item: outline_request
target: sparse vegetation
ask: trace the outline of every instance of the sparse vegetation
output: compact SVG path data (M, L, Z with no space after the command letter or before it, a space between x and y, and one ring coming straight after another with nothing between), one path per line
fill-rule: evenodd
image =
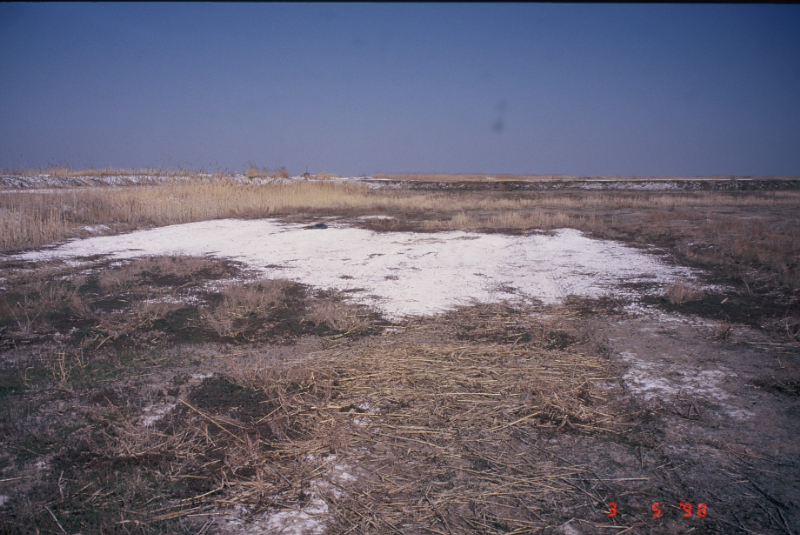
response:
M656 244L672 252L678 260L722 272L729 283L742 286L751 298L738 306L761 307L756 301L767 299L779 304L758 324L754 317L749 323L786 331L785 324L800 321L798 293L800 289L800 239L794 230L800 223L800 191L670 192L582 191L490 192L372 190L361 184L324 182L245 184L223 180L193 180L155 185L47 191L8 191L0 195L0 250L9 251L35 247L74 236L90 236L87 226L105 225L104 233L217 218L236 217L250 218L332 214L347 217L377 212L396 216L388 219L357 220L358 224L377 231L408 230L422 231L463 230L482 232L526 232L571 227L601 238L619 239L640 244Z

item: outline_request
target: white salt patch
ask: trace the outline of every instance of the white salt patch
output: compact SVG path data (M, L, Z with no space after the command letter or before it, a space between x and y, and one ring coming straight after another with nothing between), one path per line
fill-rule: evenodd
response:
M689 398L704 398L712 401L725 408L728 415L737 419L746 419L753 416L749 411L738 409L730 403L731 397L721 386L737 375L721 365L718 369L710 370L695 370L687 371L675 370L663 363L649 362L639 359L637 355L631 352L624 351L620 353L620 358L631 366L622 379L628 390L648 401L655 399L662 400L666 398L681 398L685 395Z
M145 427L149 427L161 419L176 407L176 403L166 403L168 404L150 405L144 409L141 419L142 425Z
M579 531L567 522L558 528L556 532L562 535L581 535L580 531Z
M10 497L6 495L0 495L0 507L4 506L10 499Z
M212 372L209 372L205 373L194 373L189 377L194 380L200 381L213 376L215 374Z
M99 232L110 229L107 225L104 225L100 224L102 225L89 226L85 226L81 227L81 228L90 232Z
M372 419L367 417L356 417L358 418L354 418L353 423L359 427L363 427L369 425L372 421Z
M511 236L499 234L480 234L457 231L431 234L405 232L379 233L357 228L304 229L302 225L289 225L270 220L241 220L228 219L177 225L119 235L76 240L53 249L18 255L23 261L108 254L118 258L130 258L148 255L211 255L239 260L269 277L289 278L324 289L362 289L350 295L357 301L375 307L391 318L438 313L459 305L513 298L535 298L547 303L556 303L571 295L584 297L617 296L634 296L634 291L622 287L622 283L651 282L669 284L679 277L692 279L690 269L668 266L657 257L615 242L589 239L574 229L560 229L552 235Z
M357 407L361 410L366 412L369 414L377 414L378 410L376 407L374 407L372 403L368 402L362 402L357 405Z
M325 530L326 526L324 521L329 512L329 507L323 499L312 495L305 507L301 510L283 511L271 514L266 521L259 522L263 527L263 531L256 531L252 533L279 533L283 535L321 535Z
M220 520L225 521L227 529L222 530L223 533L234 533L238 535L260 535L269 534L292 535L320 535L324 533L326 526L323 518L329 514L327 503L319 497L312 497L302 510L286 510L278 512L266 513L250 521L244 521L240 517L249 516L244 508L238 507L231 511L228 517Z
M345 494L341 487L358 479L350 473L351 467L347 462L338 462L337 455L326 455L320 460L333 465L326 471L326 479L316 479L309 482L308 501L300 508L291 510L269 511L249 522L245 522L238 518L228 518L228 525L234 528L237 535L275 534L288 535L320 535L325 532L330 515L330 508L320 493L326 493L341 499ZM314 454L308 454L307 459L312 461L318 458Z

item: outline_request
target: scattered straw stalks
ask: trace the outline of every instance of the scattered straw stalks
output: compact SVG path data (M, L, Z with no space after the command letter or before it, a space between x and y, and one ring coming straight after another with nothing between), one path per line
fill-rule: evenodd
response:
M552 332L571 329L567 314L543 319L499 306L471 306L436 322L420 319L397 326L394 334L358 339L332 340L310 353L296 351L290 359L270 360L241 351L218 357L219 374L183 391L159 422L144 427L135 405L111 404L95 413L96 430L58 454L68 473L71 483L64 488L65 502L54 502L52 510L71 531L91 532L96 527L65 511L94 511L106 527L124 522L144 528L169 531L181 523L218 518L235 509L257 522L287 511L303 511L309 502L326 504L318 521L335 533L534 533L558 520L568 504L603 503L594 483L597 467L567 462L547 452L544 439L558 435L607 436L625 429L624 411L615 405L608 384L608 362L605 356L571 348L548 349ZM476 339L464 340L464 334L478 332ZM520 331L530 335L520 343Z
M554 502L567 499L576 491L568 480L588 473L584 466L562 466L533 452L542 432L607 433L620 429L619 418L611 417L609 394L597 386L607 381L607 362L600 357L567 350L546 350L539 344L509 344L457 341L454 326L419 323L408 325L402 336L322 351L283 372L247 364L247 359L231 365L230 376L236 382L271 392L271 398L278 400L275 412L303 434L273 447L283 458L308 460L310 454L331 453L356 472L358 480L324 496L341 528L358 532L411 531L477 533L502 524L507 531L525 533L544 527L543 519ZM494 313L496 329L505 330L509 319Z

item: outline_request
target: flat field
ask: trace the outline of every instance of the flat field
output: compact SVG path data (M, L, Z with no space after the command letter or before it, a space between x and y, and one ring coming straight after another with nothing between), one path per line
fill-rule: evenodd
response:
M800 492L800 191L786 182L747 189L603 188L596 189L454 188L452 184L482 182L471 175L419 190L409 185L432 177L384 177L390 188L359 180L306 180L184 176L91 187L1 190L0 196L0 533L441 534L798 533Z

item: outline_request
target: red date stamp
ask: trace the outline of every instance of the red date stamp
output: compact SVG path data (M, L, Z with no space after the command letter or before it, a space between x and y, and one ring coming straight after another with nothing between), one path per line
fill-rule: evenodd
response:
M693 516L700 518L707 516L708 508L707 504L702 502L697 503L696 507L690 502L679 502L679 509L683 518L689 518ZM653 502L651 508L651 516L654 518L660 518L663 514L663 509L660 502ZM615 502L609 502L607 505L608 509L605 515L611 518L615 517L618 513L618 504Z

